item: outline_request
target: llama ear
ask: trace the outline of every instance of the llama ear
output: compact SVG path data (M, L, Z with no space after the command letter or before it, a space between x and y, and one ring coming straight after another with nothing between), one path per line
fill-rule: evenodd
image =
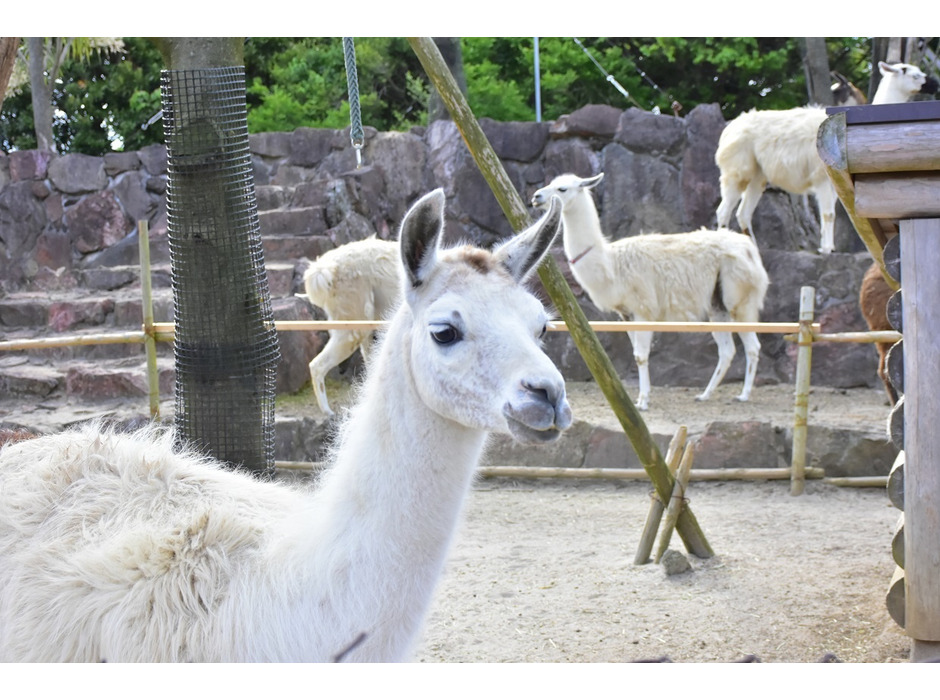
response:
M889 64L884 61L879 61L878 65L880 71L882 75L886 75L890 73L896 73L897 71L893 65Z
M426 278L436 259L436 253L443 230L445 197L443 189L438 188L422 197L411 207L402 220L399 237L402 261L411 288L418 288Z
M562 205L561 198L553 195L547 212L533 225L495 249L494 256L510 273L517 282L522 282L535 270L541 260L551 247L560 229Z
M597 175L593 177L589 178L585 178L581 180L580 184L582 188L586 189L590 189L594 187L602 180L604 176L603 171Z

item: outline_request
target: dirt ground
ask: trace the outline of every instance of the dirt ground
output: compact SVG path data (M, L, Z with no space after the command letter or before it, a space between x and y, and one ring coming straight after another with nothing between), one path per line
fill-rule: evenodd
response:
M831 653L844 662L903 662L909 657L910 641L887 613L884 600L895 565L891 555L891 542L899 514L881 488L845 488L809 481L802 496L791 496L788 481L740 482L692 482L686 496L716 556L704 560L687 554L677 534L669 547L687 556L691 570L668 576L662 564L634 565L634 557L650 504L649 483L494 479L481 480L472 493L415 660L422 662L620 662L668 658L675 662L734 662L753 654L764 662L816 662ZM695 389L655 389L646 423L667 429L681 419L691 430L709 420L742 420L749 416L791 422L794 390L787 386L757 388L748 405L732 400L739 389L729 385L710 403L694 402ZM881 391L815 389L810 400L810 422L829 425L870 425L873 431L883 431L888 410ZM608 408L588 383L569 391L576 416L609 421Z

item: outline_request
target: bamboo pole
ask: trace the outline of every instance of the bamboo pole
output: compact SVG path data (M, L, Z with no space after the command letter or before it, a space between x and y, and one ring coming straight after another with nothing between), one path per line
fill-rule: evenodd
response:
M145 342L145 334L141 331L125 331L127 332L97 333L38 338L4 341L0 341L0 351L14 351L75 346L140 343Z
M672 489L673 478L636 407L632 402L611 361L604 351L552 257L547 255L538 272L542 283L556 308L567 324L573 340L592 375L606 397L660 496L665 500ZM531 223L528 211L475 118L435 44L428 36L407 39L451 115L482 175L489 185L514 230L522 230ZM691 509L684 509L677 528L688 550L703 559L714 554Z
M655 490L651 496L651 504L638 546L634 561L634 565L644 565L650 560L650 556L665 508L664 502L660 499ZM675 476L679 458L683 452L687 441L687 426L681 424L670 442L665 459L666 464L671 474Z
M771 334L798 333L801 325L797 322L740 323L736 322L644 322L595 321L586 323L595 332L616 332L645 331L682 333L747 332L766 333ZM319 320L309 321L287 320L275 320L272 325L278 332L291 331L316 332L341 329L348 330L376 330L387 326L387 321L367 320ZM173 336L176 326L170 322L154 323L155 333L165 336ZM549 322L547 330L551 332L570 332L567 323L560 321ZM822 327L816 322L812 327L815 336ZM869 342L885 342L879 339Z
M673 492L665 513L665 518L653 562L658 565L669 544L678 519L681 513L687 506L685 499L685 495L690 476L691 468L694 457L694 443L688 443L685 448L676 476Z
M805 325L799 333L794 410L794 424L792 444L791 472L791 495L799 495L803 493L805 476L807 427L812 351L812 333L808 326L812 321L814 313L814 301L815 291L813 287L805 286L800 289L800 323Z
M157 364L156 341L153 330L154 323L151 278L151 267L149 241L149 228L146 220L140 220L138 224L141 287L144 341L147 363L148 394L150 415L153 420L159 418L159 372Z
M481 466L476 473L482 478L545 479L627 480L648 480L648 474L644 469L603 468L508 466ZM717 468L713 469L692 469L689 476L689 482L706 481L765 481L790 479L790 468ZM807 468L805 477L846 486L876 486L885 484L884 477L846 477L826 478L822 468ZM326 462L286 461L276 461L275 467L288 470L319 472L326 467Z

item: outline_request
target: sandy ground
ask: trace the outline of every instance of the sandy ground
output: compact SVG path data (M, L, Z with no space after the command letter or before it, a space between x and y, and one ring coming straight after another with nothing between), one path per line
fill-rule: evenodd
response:
M649 483L490 479L480 481L471 496L415 660L422 662L620 662L668 658L675 662L734 662L753 654L764 662L815 662L832 653L843 662L894 662L907 660L911 643L887 613L884 600L895 565L891 555L891 542L899 514L881 488L844 488L809 481L802 496L791 496L789 482L692 482L687 493L690 505L716 556L705 560L689 555L676 534L669 547L687 556L691 567L683 574L667 575L663 564L633 564L650 503ZM793 387L756 388L751 404L733 401L737 388L728 386L711 405L694 401L695 389L656 390L647 420L650 427L686 422L691 429L718 413L725 420L745 419L750 415L786 422L792 419ZM880 391L815 389L810 401L810 421L833 426L870 424L873 431L883 431L888 410ZM597 400L591 385L575 386L570 394L576 414L609 421L609 408Z
M499 478L479 481L470 497L416 655L417 662L620 662L668 658L675 662L734 662L753 654L764 662L816 662L829 653L846 662L892 662L908 660L910 641L890 618L883 602L894 567L890 549L898 514L881 488L845 488L809 481L803 495L791 497L788 482L692 482L686 496L716 556L705 560L689 555L690 571L669 576L661 564L634 565L633 560L650 505L649 483L572 480L514 480ZM772 420L775 425L792 425L793 386L757 387L746 405L734 400L740 386L722 386L712 402L694 402L697 389L654 387L651 410L643 415L651 431L672 433L680 422L694 432L710 420ZM810 423L867 429L883 434L888 410L881 391L872 389L842 390L816 388L810 398ZM112 406L29 405L1 400L0 418L52 428L64 422L146 408L143 400ZM616 426L616 420L593 383L569 386L575 417ZM289 401L291 411L316 411L311 397ZM674 535L670 549L686 554L680 539Z

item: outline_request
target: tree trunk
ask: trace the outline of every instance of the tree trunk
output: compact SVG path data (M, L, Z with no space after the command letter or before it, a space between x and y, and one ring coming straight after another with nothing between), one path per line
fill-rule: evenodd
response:
M169 69L162 73L164 127L168 157L167 207L176 326L174 349L176 358L176 424L179 435L227 464L266 476L273 475L274 401L278 347L265 271L249 144L241 38L176 38L157 41Z
M815 104L826 106L833 106L833 96L830 88L831 82L829 61L824 37L807 37L802 40L803 61L809 102Z
M433 40L441 54L446 65L455 79L462 94L467 96L467 84L463 66L461 49L459 37L435 37ZM436 87L432 83L429 99L427 123L429 124L436 120L452 118Z
M45 76L45 43L44 38L38 37L27 38L28 58L28 69L30 82L35 134L37 141L37 148L42 151L57 152L52 127L53 119L52 84Z
M13 68L15 62L20 39L12 37L8 38L0 37L0 107L2 107L9 81Z

